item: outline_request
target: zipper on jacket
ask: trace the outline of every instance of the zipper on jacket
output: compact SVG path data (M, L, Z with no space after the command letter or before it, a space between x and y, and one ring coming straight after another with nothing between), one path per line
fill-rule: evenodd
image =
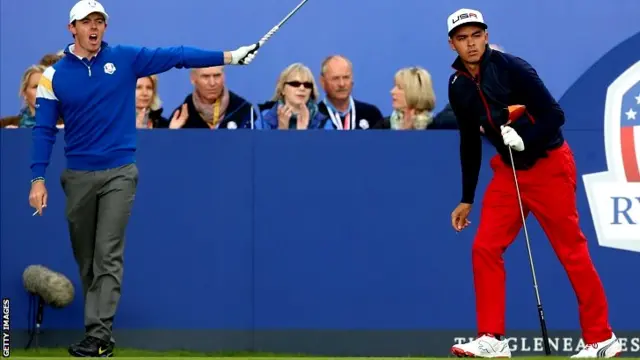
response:
M492 117L488 103L480 87L480 86L479 82L476 82L476 86L483 103L487 114L488 120L491 125L494 129L500 133L493 120Z
M93 76L92 75L91 67L91 63L88 63L83 59L79 61L81 62L81 63L85 65L86 68L87 66L88 72L89 77Z
M484 106L487 117L490 124L498 133L500 133L499 129L496 127L492 117L488 103L480 87L480 81L479 79L480 75L478 75L478 79L477 80L467 73L462 71L460 71L461 73L471 79L475 84Z
M83 57L82 59L75 56L74 57L87 67L89 77L93 76L92 75L91 64L92 61L87 60L87 63ZM95 60L102 50L101 48L96 54L92 60L95 61Z

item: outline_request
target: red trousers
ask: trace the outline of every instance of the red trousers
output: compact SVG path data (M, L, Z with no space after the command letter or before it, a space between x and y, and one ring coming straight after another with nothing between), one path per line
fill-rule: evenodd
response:
M586 239L579 226L575 192L577 175L573 154L566 143L561 147L550 152L548 157L542 159L531 169L517 172L520 191L525 214L533 213L549 240L571 283L577 298L583 338L587 344L608 340L613 333L608 322L608 306L603 286L591 260ZM476 302L478 333L505 334L505 272L502 254L514 240L523 226L511 166L506 164L496 155L490 162L495 175L489 184L483 200L479 228L472 247L472 256ZM528 268L528 264L521 265Z

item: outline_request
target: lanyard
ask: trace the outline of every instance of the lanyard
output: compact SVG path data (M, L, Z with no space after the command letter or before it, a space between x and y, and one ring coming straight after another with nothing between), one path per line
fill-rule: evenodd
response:
M332 106L328 103L326 99L324 100L329 116L334 124L338 130L351 130L355 128L356 116L354 99L350 96L350 113L345 119L344 125L341 120L339 115L332 110Z
M213 118L212 125L209 125L210 129L216 129L220 119L219 118L220 109L221 103L221 96L214 102L213 109Z

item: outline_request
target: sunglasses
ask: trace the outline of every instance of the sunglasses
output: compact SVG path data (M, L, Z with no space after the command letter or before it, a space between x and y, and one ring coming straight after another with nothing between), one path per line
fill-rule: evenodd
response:
M311 82L303 82L295 81L291 81L284 84L289 85L296 88L301 86L302 85L303 85L305 89L312 89L313 87L313 83Z

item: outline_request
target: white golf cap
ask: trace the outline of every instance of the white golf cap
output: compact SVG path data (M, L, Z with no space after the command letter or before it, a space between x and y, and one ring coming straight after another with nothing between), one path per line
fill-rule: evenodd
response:
M468 24L476 24L486 29L487 27L483 17L482 13L476 10L463 8L458 10L449 16L447 22L448 30L448 34L451 35L452 31L460 26Z
M70 12L69 23L86 18L89 14L94 13L100 13L105 17L105 21L109 20L108 19L108 15L105 10L103 6L98 1L92 0L79 0L73 7Z

